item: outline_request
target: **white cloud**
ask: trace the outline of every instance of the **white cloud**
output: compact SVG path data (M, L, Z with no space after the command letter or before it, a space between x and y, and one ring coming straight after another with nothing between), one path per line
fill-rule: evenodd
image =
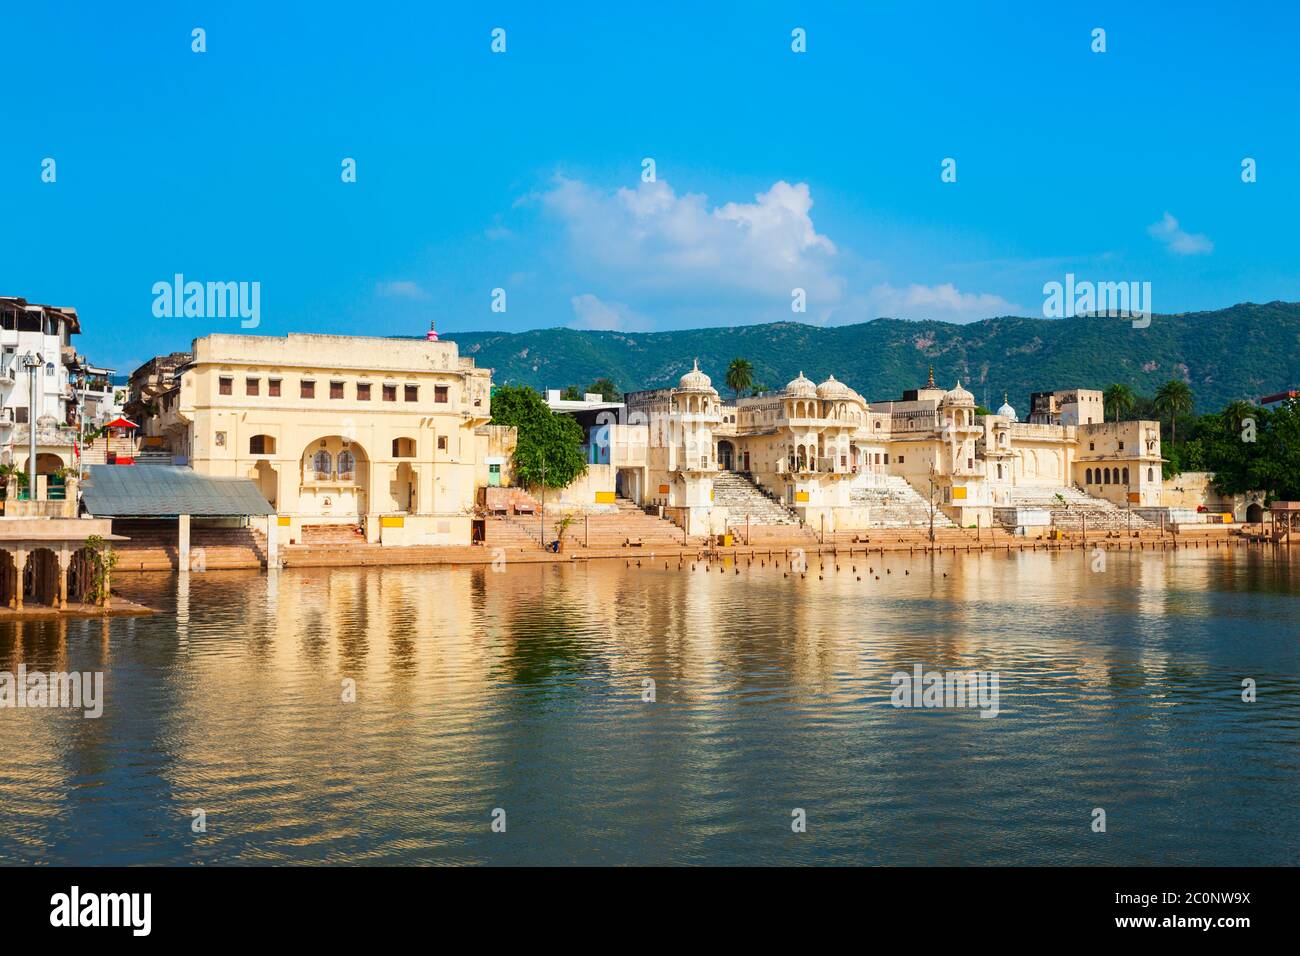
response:
M578 267L593 276L618 283L622 287L700 297L721 292L788 303L793 288L805 288L811 308L830 307L840 300L846 284L831 265L837 249L828 237L817 233L809 214L813 203L808 185L779 181L751 203L730 203L711 209L704 194L677 194L667 182L641 183L635 189L601 190L576 180L562 179L542 197L545 208L563 221Z
M1029 313L1018 306L995 294L962 292L951 283L928 286L914 283L902 288L885 283L874 287L867 296L868 319L879 316L920 320L938 320L956 323L967 323L996 316Z
M606 303L593 294L587 293L572 297L571 302L576 318L569 324L571 328L602 330L634 331L649 328L649 324L625 304L616 302Z
M1188 255L1207 254L1213 251L1213 243L1205 234L1191 234L1180 228L1178 220L1166 211L1160 221L1149 226L1148 231L1150 235L1165 244L1168 251L1178 255Z
M380 282L376 284L376 294L385 298L396 298L416 300L428 299L428 294L417 282L409 280L392 281Z

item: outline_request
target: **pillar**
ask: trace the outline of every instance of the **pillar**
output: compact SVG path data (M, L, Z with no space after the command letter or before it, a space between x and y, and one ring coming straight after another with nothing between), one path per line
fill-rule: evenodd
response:
M268 570L279 568L278 557L278 515L273 514L266 516L266 529L265 534L267 545L267 562Z
M179 528L178 553L178 570L184 572L190 570L190 514L179 515L178 524Z
M14 599L10 606L21 611L24 605L23 584L24 573L28 558L28 552L25 548L13 552L15 571Z
M68 572L72 554L65 548L59 552L58 558L59 576L58 599L58 607L62 610L68 607Z

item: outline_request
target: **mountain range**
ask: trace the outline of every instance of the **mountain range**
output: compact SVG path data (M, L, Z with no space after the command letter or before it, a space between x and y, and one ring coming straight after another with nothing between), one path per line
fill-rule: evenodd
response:
M608 377L623 391L672 385L697 361L723 395L730 397L723 378L730 360L741 356L753 364L755 382L777 389L801 372L818 382L833 374L871 401L887 400L924 383L931 366L938 384L950 388L959 378L985 407L997 407L1007 392L1014 407L1027 410L1029 392L1074 387L1101 389L1120 381L1142 395L1151 395L1166 381L1177 377L1190 383L1199 412L1216 410L1234 399L1253 399L1300 385L1300 303L1278 301L1264 304L1244 303L1220 310L1152 316L1148 328L1134 328L1131 320L1099 317L1041 318L997 317L966 324L881 318L859 324L823 327L793 322L643 333L552 328L517 332L463 332L443 335L459 344L461 353L494 370L494 383L527 384L539 389L577 386L581 391L599 377Z

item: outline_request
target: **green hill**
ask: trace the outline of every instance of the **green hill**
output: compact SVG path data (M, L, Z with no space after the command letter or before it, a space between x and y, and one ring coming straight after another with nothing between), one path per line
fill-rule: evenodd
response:
M1134 329L1126 319L1083 317L1055 320L1003 316L964 325L883 318L861 324L823 328L793 322L651 333L629 333L552 328L515 333L478 332L445 334L480 365L494 368L496 383L524 383L540 388L584 387L604 375L625 390L673 385L696 358L724 395L723 375L731 358L745 357L754 365L755 381L778 388L802 371L818 382L832 373L871 400L883 400L924 382L930 365L939 384L949 387L959 377L981 403L997 407L1005 390L1023 414L1031 391L1076 387L1102 388L1119 381L1148 396L1169 378L1185 378L1195 393L1198 411L1215 410L1234 399L1251 399L1300 385L1300 303L1273 302L1261 305L1246 303L1215 311L1153 316L1147 329Z

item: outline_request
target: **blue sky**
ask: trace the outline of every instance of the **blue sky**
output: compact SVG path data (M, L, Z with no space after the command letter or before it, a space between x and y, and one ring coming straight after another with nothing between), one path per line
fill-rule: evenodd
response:
M0 154L0 293L79 308L86 354L122 370L212 331L240 331L238 319L154 317L152 286L181 272L188 280L261 282L261 333L419 334L435 318L441 331L573 326L646 330L781 320L847 324L884 315L964 321L1010 312L1041 315L1044 283L1065 278L1150 281L1157 313L1215 308L1246 300L1300 299L1297 242L1300 83L1293 48L1300 18L1293 5L1162 4L662 3L503 4L157 3L133 9L98 3L41 2L0 7L7 71L0 106L7 142ZM1241 182L1242 158L1258 161L1258 183ZM807 313L791 313L792 288L806 289ZM192 53L192 28L206 29L207 53ZM494 27L506 29L506 53L489 50ZM791 51L793 28L807 30L807 53ZM345 157L357 160L357 182L340 181ZM1091 52L1093 28L1106 29L1106 53ZM956 159L957 182L940 182L941 163ZM506 289L506 312L492 312L492 289ZM45 157L56 160L56 182L40 181ZM645 157L655 159L656 182L641 181Z

